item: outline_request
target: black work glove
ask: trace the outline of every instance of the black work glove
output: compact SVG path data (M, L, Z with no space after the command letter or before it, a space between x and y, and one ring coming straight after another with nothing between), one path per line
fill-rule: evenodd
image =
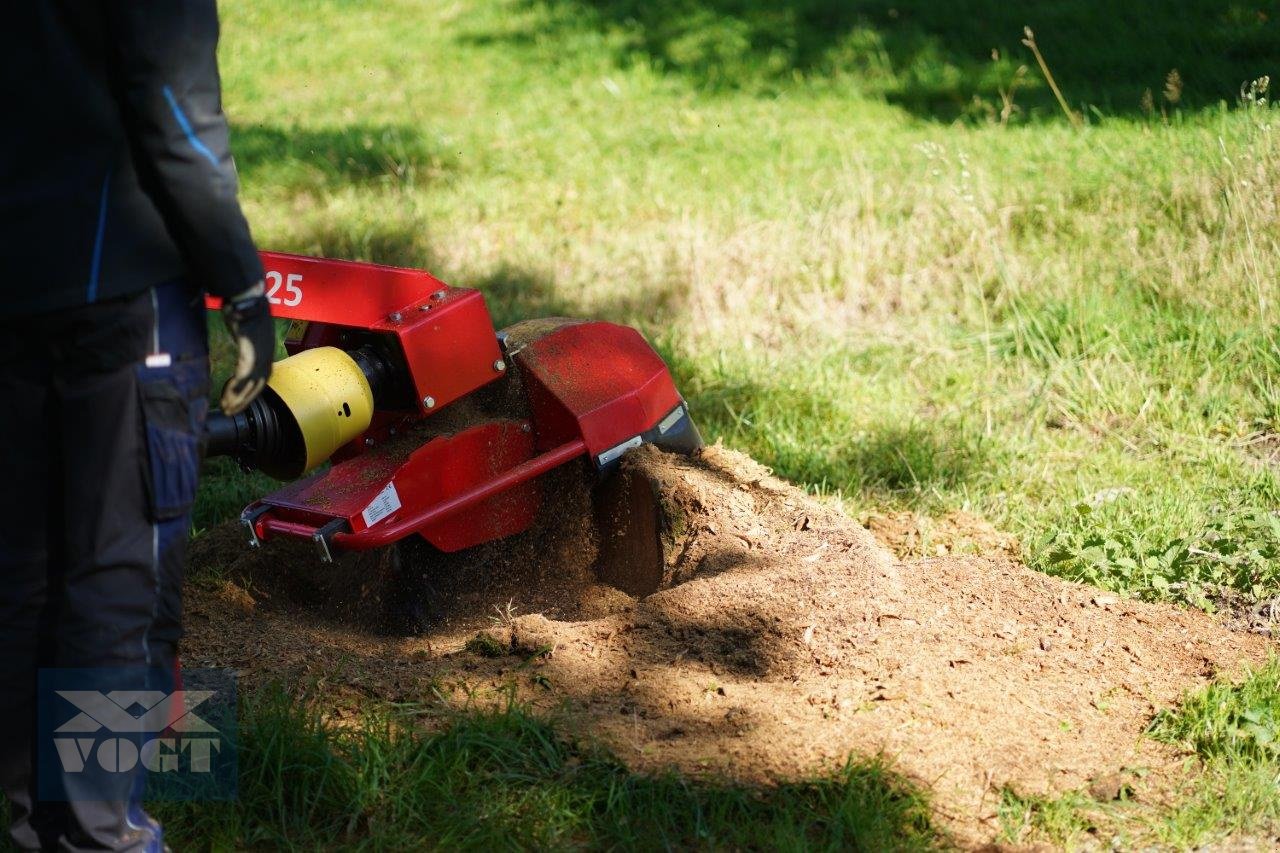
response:
M275 348L275 329L262 281L232 299L225 299L222 309L224 321L237 347L238 355L234 373L223 388L220 407L225 414L232 415L242 412L264 388L271 374Z

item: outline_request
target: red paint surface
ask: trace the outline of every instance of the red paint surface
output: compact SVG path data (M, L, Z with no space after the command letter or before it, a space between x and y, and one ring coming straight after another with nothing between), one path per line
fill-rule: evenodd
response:
M544 416L555 435L552 442L562 440L571 427L564 420L571 419L574 431L582 437L593 457L653 427L681 401L666 365L635 329L608 323L592 322L565 326L525 346L518 355L530 389L540 432L544 429Z

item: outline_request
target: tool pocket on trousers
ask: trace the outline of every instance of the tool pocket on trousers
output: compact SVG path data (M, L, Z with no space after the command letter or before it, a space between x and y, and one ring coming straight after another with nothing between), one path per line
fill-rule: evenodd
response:
M179 364L164 368L140 368L139 389L146 448L147 485L151 512L154 520L159 521L180 517L189 511L196 497L202 452L204 418L207 407L205 364Z

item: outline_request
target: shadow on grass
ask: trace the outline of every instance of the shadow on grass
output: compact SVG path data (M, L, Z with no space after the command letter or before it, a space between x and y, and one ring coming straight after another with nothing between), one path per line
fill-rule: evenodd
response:
M359 261L425 270L453 284L461 284L442 274L432 244L428 224L409 216L402 218L377 218L351 222L330 219L316 223L304 229L296 229L283 245L271 248L325 258Z
M424 733L411 712L371 713L361 725L338 727L323 722L323 708L272 688L242 701L239 753L240 787L238 803L153 803L149 809L167 825L167 839L179 849L257 848L498 849L930 849L945 841L930 822L928 798L880 761L849 765L827 776L763 787L739 785L717 779L635 774L607 751L566 737L559 728L512 705L497 711L472 711L455 714L440 728Z
M518 267L504 265L484 278L465 284L479 289L483 292L496 327L501 328L522 320L544 317L580 315L582 306L577 305L557 292L553 281L545 275Z
M889 408L882 414L849 418L847 406L838 406L832 388L773 382L771 372L742 370L728 377L707 378L705 367L661 342L658 348L671 369L705 438L711 441L718 439L746 452L784 478L801 485L826 490L836 490L871 505L917 505L927 502L934 493L957 490L994 467L993 447L975 422L956 417L938 418L915 416L904 419Z
M1039 0L1018 4L995 0L786 0L530 0L557 8L550 29L593 26L611 34L620 62L639 61L710 87L775 86L797 77L851 78L861 90L883 95L922 117L950 120L964 113L989 113L1020 64L1031 70L1017 101L1030 109L1054 111L1053 101L1028 50L1021 43L1024 25L1032 27L1055 75L1073 104L1092 104L1109 113L1140 113L1144 90L1151 89L1156 110L1164 106L1201 107L1237 97L1242 83L1280 71L1280 5L1272 0L1245 3L1216 0L1188 0L1173 7L1162 0L1133 0L1122 5L1102 0ZM1176 99L1162 99L1166 77L1176 68L1182 83ZM526 34L489 37L520 41Z
M456 167L456 158L436 140L420 129L402 125L377 125L354 124L336 128L291 127L270 125L235 125L232 129L232 147L242 181L270 185L277 188L330 190L344 185L377 183L418 185L439 179Z
M484 293L496 326L500 328L525 319L555 316L581 317L641 326L647 329L663 328L687 303L688 290L685 282L668 279L657 287L642 289L620 286L604 300L596 299L590 302L574 298L556 287L553 279L544 274L513 266L504 266L479 279L454 283L477 288Z
M985 445L976 439L970 431L959 425L931 421L917 420L906 424L892 423L877 424L862 440L854 443L836 458L839 469L856 473L860 491L870 496L900 496L958 488L990 464Z

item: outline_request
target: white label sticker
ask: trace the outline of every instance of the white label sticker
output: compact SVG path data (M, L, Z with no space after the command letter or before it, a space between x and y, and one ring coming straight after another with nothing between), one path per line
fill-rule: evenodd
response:
M402 507L401 502L393 482L389 484L374 498L361 514L366 526L372 526Z

